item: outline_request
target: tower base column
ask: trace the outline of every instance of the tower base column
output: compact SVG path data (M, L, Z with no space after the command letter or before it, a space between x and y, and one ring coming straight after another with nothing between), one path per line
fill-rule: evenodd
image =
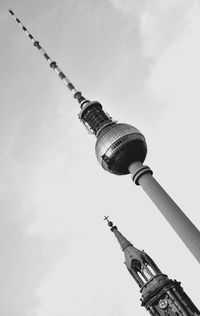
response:
M173 228L191 252L200 264L200 232L196 227L183 212L167 193L160 185L155 179L152 175L153 173L149 167L144 165L140 162L135 162L130 165L129 170L132 175L133 180L137 185L141 185L144 190Z

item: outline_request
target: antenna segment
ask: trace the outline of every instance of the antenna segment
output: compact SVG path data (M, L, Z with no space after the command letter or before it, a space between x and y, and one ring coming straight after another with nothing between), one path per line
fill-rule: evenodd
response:
M87 100L83 97L81 92L77 90L76 89L69 79L58 66L56 62L50 58L50 57L42 47L40 44L29 31L21 22L11 9L10 8L9 12L12 16L17 22L24 32L29 38L33 43L33 44L39 51L42 54L49 64L50 68L52 68L68 89L72 92L74 97L81 105L81 108L85 102L90 102Z

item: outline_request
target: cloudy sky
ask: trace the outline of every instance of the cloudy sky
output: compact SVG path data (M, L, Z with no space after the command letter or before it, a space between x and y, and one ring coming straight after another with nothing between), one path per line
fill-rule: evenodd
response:
M77 88L82 90L83 94L91 100L99 100L109 114L120 122L130 123L142 131L146 138L148 146L147 164L153 169L155 177L196 225L200 227L199 214L199 183L200 171L198 165L200 157L199 143L200 65L200 3L196 0L62 0L56 1L36 0L1 0L0 6L1 68L0 144L0 191L1 195L0 222L0 315L5 316L111 316L148 315L140 305L138 287L125 268L123 255L114 237L103 221L103 215L109 215L119 229L137 248L145 250L168 276L181 281L186 292L196 304L200 301L197 279L199 275L199 265L140 187L133 185L130 176L118 177L105 172L97 162L94 152L95 138L88 134L77 118L79 108L69 92L52 71L7 11L12 8L49 54L70 78Z

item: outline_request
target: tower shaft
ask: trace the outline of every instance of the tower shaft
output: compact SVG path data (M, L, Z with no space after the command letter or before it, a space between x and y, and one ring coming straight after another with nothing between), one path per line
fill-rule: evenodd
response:
M183 212L167 193L155 179L152 175L152 171L146 166L145 166L140 162L135 162L128 168L133 177L133 181L141 186L163 215L194 256L200 264L200 232L196 227Z

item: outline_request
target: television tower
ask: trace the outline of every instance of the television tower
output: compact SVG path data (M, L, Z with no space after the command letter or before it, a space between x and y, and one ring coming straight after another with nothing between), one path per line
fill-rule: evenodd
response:
M78 117L90 133L94 134L97 138L95 148L97 158L102 167L107 171L117 175L123 175L131 173L134 183L141 186L179 236L200 264L200 233L193 223L189 219L154 178L152 170L148 166L143 165L147 152L147 147L145 138L139 130L131 125L123 123L118 123L111 118L103 109L101 104L97 101L90 101L82 96L82 93L76 89L69 79L58 66L56 62L52 60L36 39L32 35L16 16L12 10L9 10L10 13L33 43L33 44L45 58L51 67L62 81L69 89L73 93L74 97L80 105L81 110Z
M141 305L145 307L149 311L151 315L158 316L195 316L200 315L200 312L188 296L184 291L179 282L169 279L167 275L162 273L158 267L150 257L143 250L141 251L136 248L119 232L117 227L109 220L107 215L103 220L107 220L109 228L114 234L120 245L125 257L125 264L128 270L140 288L141 298Z

